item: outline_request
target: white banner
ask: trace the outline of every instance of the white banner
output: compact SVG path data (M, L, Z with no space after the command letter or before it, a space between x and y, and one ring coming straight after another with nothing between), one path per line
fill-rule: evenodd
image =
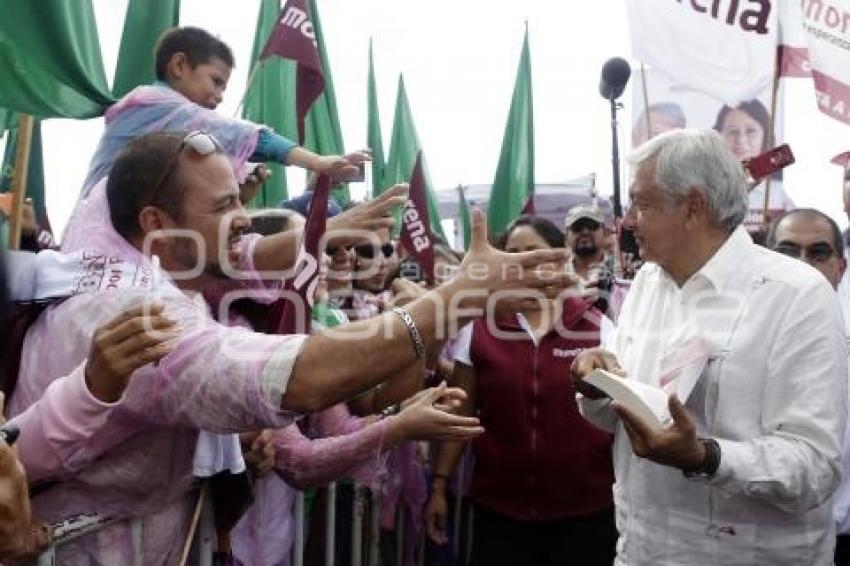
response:
M676 86L665 74L648 69L644 74L637 70L633 88L633 120L630 139L633 148L664 131L684 127L715 129L721 136L738 159L744 161L770 149L770 128L773 123L776 146L782 141L782 114L780 110L771 121L770 112L772 105L772 86L765 88L754 97L729 106L718 98L695 91L684 91ZM766 181L750 191L749 205L750 209L744 225L751 231L759 230L765 223L764 215L766 186ZM770 183L767 222L787 210L794 207L784 190L781 174L772 178ZM776 108L781 110L782 92L780 88ZM646 85L641 79L646 74Z
M781 17L781 71L784 76L811 76L814 81L819 109L831 117L850 124L850 0L789 0L783 3Z
M667 76L676 88L684 88L707 94L732 106L742 101L754 99L770 88L774 77L778 31L778 17L775 0L629 0L628 7L634 57Z

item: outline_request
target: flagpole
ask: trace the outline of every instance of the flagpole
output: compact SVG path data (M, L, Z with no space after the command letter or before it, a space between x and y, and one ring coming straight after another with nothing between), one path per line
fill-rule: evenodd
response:
M768 147L771 148L775 146L775 134L776 112L779 86L780 82L780 53L777 49L775 60L775 70L773 80L771 101L770 120L768 135ZM770 199L770 192L772 180L772 175L765 180L762 226L766 228L768 224L768 215Z
M651 139L651 118L649 108L650 105L649 100L645 66L643 61L641 61L640 66L643 99L644 105L644 113L647 139Z
M10 222L9 249L19 249L20 245L24 200L27 186L32 134L34 119L32 115L26 114L19 114L18 123L18 135L15 156L13 181L11 190L12 194L12 205Z
M234 118L238 117L248 93L252 85L259 67L265 63L265 59L258 59L249 74L246 87L238 104L234 113Z

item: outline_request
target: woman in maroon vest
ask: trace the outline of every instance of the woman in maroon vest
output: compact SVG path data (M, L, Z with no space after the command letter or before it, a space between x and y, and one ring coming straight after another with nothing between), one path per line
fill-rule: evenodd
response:
M453 382L467 391L468 399L461 411L467 414L478 413L486 432L472 442L475 464L470 493L474 509L472 556L473 565L578 565L583 566L612 565L617 536L614 524L613 499L612 437L587 423L578 411L569 371L576 352L599 344L600 313L576 296L548 302L542 309L499 320L480 319L464 328L459 336ZM439 544L446 543L447 483L466 444L443 443L434 462L432 488L425 513L430 538ZM552 222L538 216L522 216L508 228L501 242L508 253L564 246L564 236Z

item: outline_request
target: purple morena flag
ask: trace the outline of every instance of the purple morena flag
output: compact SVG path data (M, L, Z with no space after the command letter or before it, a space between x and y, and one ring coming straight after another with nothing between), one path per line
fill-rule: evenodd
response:
M281 12L278 24L272 32L260 56L262 60L274 55L297 62L297 81L296 104L299 143L304 144L305 128L305 117L312 103L320 96L324 89L323 71L318 50L316 38L310 14L305 4L305 0L287 0Z
M536 213L534 199L534 194L535 193L531 192L528 197L524 206L522 210L522 215L535 215Z
M274 303L271 308L271 321L270 328L275 329L277 334L309 333L311 316L321 263L322 251L319 246L325 232L330 184L330 178L325 175L320 175L317 180L306 219L302 240L292 276L284 285L285 296ZM294 295L297 295L300 305L293 304Z
M846 168L844 169L850 168L850 150L837 155L831 159L831 163Z
M434 237L430 228L430 222L425 189L425 181L422 160L422 152L419 150L410 181L409 196L402 212L400 238L401 242L422 268L429 283L434 283Z

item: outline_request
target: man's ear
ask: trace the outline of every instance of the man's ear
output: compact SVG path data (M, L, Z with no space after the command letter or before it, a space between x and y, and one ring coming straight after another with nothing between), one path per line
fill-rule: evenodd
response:
M684 198L685 215L686 221L690 227L701 223L706 219L710 219L710 208L708 196L700 189L694 186Z
M155 206L150 205L143 208L139 213L138 220L143 234L147 235L153 232L164 229L171 226L170 217L161 209Z

